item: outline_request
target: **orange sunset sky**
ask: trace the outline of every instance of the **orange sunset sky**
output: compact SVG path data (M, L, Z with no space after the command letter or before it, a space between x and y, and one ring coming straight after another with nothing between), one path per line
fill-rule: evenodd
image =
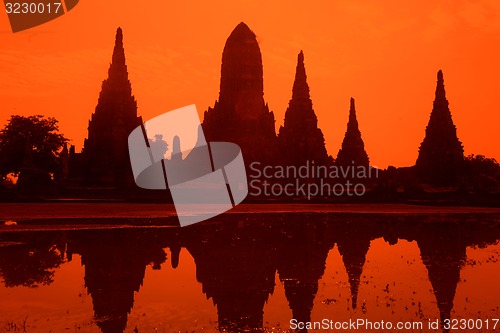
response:
M432 107L437 71L443 69L450 109L466 154L475 153L500 159L499 131L500 119L499 83L500 69L500 0L402 1L398 0L258 1L148 1L82 0L72 11L46 24L18 33L12 33L3 6L0 15L0 126L12 115L42 114L58 118L61 130L80 151L87 133L88 121L96 105L102 82L107 76L117 26L122 27L129 74L139 113L146 120L169 110L195 103L200 114L218 98L222 49L229 34L239 22L245 21L258 37L264 64L264 98L275 115L277 130L281 124L290 98L298 51L303 50L313 106L324 134L329 154L336 156L346 129L350 96L355 98L360 128L371 163L380 167L414 165Z

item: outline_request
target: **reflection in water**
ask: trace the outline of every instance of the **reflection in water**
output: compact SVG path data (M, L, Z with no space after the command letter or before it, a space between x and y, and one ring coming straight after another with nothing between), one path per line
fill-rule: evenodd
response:
M186 247L193 257L196 265L196 278L202 285L203 291L208 298L212 298L213 302L217 307L218 315L219 329L233 331L239 328L245 329L263 326L263 306L274 289L274 277L276 266L275 244L271 233L262 233L262 228L248 228L231 223L218 226L214 228L209 224L198 227L187 228L184 237Z
M75 252L81 255L82 263L85 267L85 286L92 297L96 322L103 333L122 332L126 329L127 317L134 305L134 292L138 292L144 280L146 266L150 264L156 269L160 269L160 265L166 260L166 255L162 248L167 245L150 234L137 234L128 232L124 230L115 230L96 233L91 231L81 233L77 239L69 244L68 251Z
M219 216L211 221L185 228L100 230L0 234L0 271L0 275L6 287L22 286L34 287L53 283L54 271L66 260L71 261L73 253L80 255L85 270L84 285L92 299L95 321L102 332L123 332L127 325L128 316L134 305L134 297L143 284L147 265L159 270L167 259L166 248L171 250L170 264L175 269L179 264L179 253L184 246L192 256L196 266L196 278L207 298L212 300L217 310L219 331L260 330L264 328L264 307L275 288L276 272L284 288L285 296L294 318L300 321L310 321L320 280L325 273L327 257L331 249L337 246L346 270L351 293L350 306L355 310L358 306L358 292L368 251L372 240L382 238L392 245L401 240L416 241L436 299L441 320L450 318L461 270L467 259L466 248L471 246L484 247L498 242L500 230L496 221L458 220L449 216L443 216L432 222L430 218L372 215L352 215L341 218L325 214L262 214ZM287 328L289 323L283 323L283 328Z
M22 286L29 287L36 287L40 285L48 285L53 282L54 270L60 266L64 261L65 244L64 237L54 238L44 233L40 234L26 235L29 239L29 243L20 243L9 246L0 247L0 275L3 279L6 287Z
M425 235L421 233L416 239L421 252L421 258L427 269L430 281L437 300L441 320L449 319L453 307L453 303L457 286L460 279L460 271L466 259L466 250L467 244L462 238L456 227L441 226L439 234L428 228L424 228L432 232Z
M340 227L336 238L336 242L346 270L348 275L351 293L351 304L353 309L357 309L357 302L359 285L361 276L370 244L376 233L372 226L369 224L361 230L350 223L347 223Z
M301 218L280 226L276 232L276 237L279 237L277 250L279 254L278 258L277 269L280 279L284 286L286 296L293 318L303 322L310 321L314 299L318 290L318 282L323 275L325 270L326 259L329 251L334 245L333 240L326 231L326 224L322 223L305 223Z

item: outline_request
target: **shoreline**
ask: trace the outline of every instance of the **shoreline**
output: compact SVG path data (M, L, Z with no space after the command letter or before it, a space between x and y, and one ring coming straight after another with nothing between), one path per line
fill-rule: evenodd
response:
M17 232L71 230L124 229L132 228L143 229L166 228L179 227L178 221L175 211L175 207L171 204L147 204L101 203L97 204L79 203L1 203L0 208L0 233ZM487 222L500 223L500 208L427 206L400 204L242 204L229 211L207 221L207 223L237 222L250 223L257 221L285 221L289 219L323 219L328 222L345 220L349 222L358 220L363 221L369 220L399 223L412 223L416 222L433 223L460 223L464 222L481 223Z
M114 203L0 203L0 221L14 220L47 219L71 219L75 218L82 219L142 219L169 218L176 216L174 204ZM430 206L406 204L361 204L357 203L351 204L293 204L241 204L223 214L281 213L332 213L377 214L430 215L437 214L500 214L500 208L469 206Z

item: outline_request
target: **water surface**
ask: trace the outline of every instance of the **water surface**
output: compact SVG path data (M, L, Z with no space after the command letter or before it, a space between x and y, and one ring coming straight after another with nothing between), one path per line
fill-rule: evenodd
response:
M67 230L12 231L0 233L0 331L37 332L149 332L235 331L250 330L289 331L291 318L302 322L319 321L325 318L337 321L361 318L373 321L405 322L455 318L491 320L499 318L500 230L497 219L471 214L440 214L429 216L362 214L296 213L274 214L261 213L226 215L186 228L147 228ZM472 332L494 332L483 327ZM422 332L414 328L405 332Z

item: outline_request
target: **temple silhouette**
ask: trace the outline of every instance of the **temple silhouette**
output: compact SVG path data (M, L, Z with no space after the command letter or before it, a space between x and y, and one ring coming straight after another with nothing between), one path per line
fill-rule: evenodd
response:
M0 276L5 287L51 285L54 281L54 272L75 253L80 254L85 271L84 283L93 305L94 319L102 333L121 333L126 330L128 317L134 305L135 294L140 291L148 264L158 270L169 259L173 268L178 267L181 248L187 249L194 259L197 279L207 299L211 299L217 311L219 331L264 330L264 307L275 287L276 275L283 286L287 302L294 318L303 321L310 321L329 252L337 245L348 278L351 310L359 309L358 294L367 254L374 239L383 238L392 246L402 239L416 242L431 285L441 320L451 318L461 271L466 263L468 247L496 244L500 238L498 222L461 220L457 222L455 217L389 216L385 215L339 218L321 212L313 216L294 213L271 214L257 213L250 216L220 215L204 225L178 230L116 230L45 232L41 236L29 231L0 236ZM256 36L243 21L232 32L227 40L222 55L219 98L205 113L202 126L207 140L235 142L242 148L246 164L256 161L272 164L301 165L308 161L324 164L369 166L370 161L362 138L356 114L355 101L351 98L347 127L342 144L335 161L328 154L311 98L302 50L298 55L291 99L285 113L284 122L276 136L274 114L264 100L262 58ZM81 153L65 146L61 154L61 179L75 179L85 185L120 187L135 187L128 152L128 134L142 122L128 76L122 30L118 27L108 76L103 82L95 110L88 124L88 135ZM420 184L449 187L460 185L463 177L464 151L446 97L442 70L437 73L437 82L433 107L415 166L385 174L392 190L400 184L402 174L411 185L413 175ZM19 180L20 186L37 171L28 144ZM179 136L172 141L172 164L182 160ZM149 143L165 153L170 145L157 136ZM170 248L171 257L167 259L166 248Z
M445 92L443 73L439 70L437 76L437 83L433 107L428 124L426 128L426 134L424 139L420 146L418 158L416 162L416 170L418 178L421 182L433 185L456 185L459 183L461 174L463 171L464 155L462 143L458 139L455 125L454 125Z
M312 106L304 63L304 53L301 51L298 56L295 78L292 91L292 96L285 114L284 125L280 127L278 137L279 149L282 160L286 165L291 165L300 166L313 161L318 165L327 165L333 162L332 158L328 156L322 131L317 125L317 118Z
M241 148L246 166L255 161L268 165L302 166L309 162L318 165L347 167L354 166L370 167L370 160L363 141L356 114L355 101L351 98L347 126L341 146L335 159L327 154L323 132L318 126L318 119L313 108L302 51L298 55L291 99L284 115L284 122L276 135L274 114L264 100L262 58L256 34L242 21L231 33L227 40L222 53L219 96L214 105L205 111L202 126L206 141L227 141L237 143ZM75 152L75 147L65 148L61 153L61 173L54 176L60 183L107 188L126 188L146 196L135 184L132 174L128 150L128 134L142 123L128 77L122 30L117 28L115 44L107 78L103 81L96 108L88 124L88 134L81 153ZM433 107L415 165L401 168L390 167L383 171L380 178L359 181L368 184L370 200L376 201L433 200L432 194L426 196L423 185L428 184L432 187L458 188L464 184L464 152L452 119L445 93L443 73L439 70ZM21 185L25 175L34 172L27 153L26 164L20 178ZM163 144L165 150L173 143L154 140L151 144ZM469 175L470 179L479 179L478 175ZM118 196L131 192L116 192Z
M336 164L340 166L350 166L352 165L368 167L369 165L369 159L364 147L364 143L361 136L356 115L355 100L351 97L350 102L349 118L344 138L336 159Z
M219 99L204 113L203 128L207 141L228 141L236 143L241 147L244 158L247 165L252 161L271 162L275 161L277 152L276 147L275 120L273 112L269 108L263 97L263 70L261 52L255 35L245 23L241 22L232 32L227 40L223 51L222 58Z
M128 74L123 43L123 35L122 28L117 28L115 43L111 62L108 72L108 78L103 81L96 108L88 124L88 136L85 140L81 154L76 154L73 146L70 150L69 162L71 169L70 174L74 177L83 179L85 184L111 186L129 186L134 185L134 181L129 157L128 144L128 137L131 131L142 123L142 118L137 116L137 102L132 94L131 84L128 78Z

